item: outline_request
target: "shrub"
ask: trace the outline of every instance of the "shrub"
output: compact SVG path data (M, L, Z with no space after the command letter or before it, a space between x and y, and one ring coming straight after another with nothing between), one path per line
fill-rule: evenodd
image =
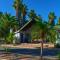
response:
M9 33L7 37L6 38L6 43L9 43L7 44L12 43L13 43L14 37L14 33Z

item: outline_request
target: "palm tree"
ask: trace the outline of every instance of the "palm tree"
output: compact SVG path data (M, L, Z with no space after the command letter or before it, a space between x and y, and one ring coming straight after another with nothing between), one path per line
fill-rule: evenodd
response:
M43 23L40 23L40 37L42 41L41 42L41 60L42 60L43 48L43 42L45 39L48 31L48 27L46 23L45 22L41 22Z
M21 28L23 24L22 25L23 21L21 16L22 12L22 9L23 5L22 0L15 0L14 3L14 5L13 5L16 10L16 17L19 23L19 27L20 25L19 30ZM23 34L21 32L20 34L20 38L21 42L23 40L22 37L23 39Z
M3 37L3 33L2 29L3 25L4 25L2 20L3 14L4 13L0 12L0 37Z
M60 26L60 18L59 16L58 23Z
M54 12L50 12L48 16L49 18L49 24L52 26L56 25L55 24L54 19L56 19L55 13Z
M31 10L28 15L30 19L34 19L33 20L36 18L36 14L34 10Z
M9 28L8 29L9 24L7 20L8 19L6 19L4 14L1 14L4 16L1 16L0 21L0 31L1 37L6 37L6 36L8 32Z
M56 30L53 28L49 30L48 34L49 38L49 42L54 43L56 40Z
M40 32L39 34L40 30L40 23L42 23L42 19L41 16L36 16L34 21L36 22L34 24L31 28L31 37L32 39L30 40L33 40L38 39L36 40L40 39Z
M19 26L22 27L23 26L25 22L25 18L27 13L27 6L21 2L24 2L21 0L15 0L14 3L13 7L16 9L16 16L19 22Z
M16 15L17 19L19 22L19 24L20 28L19 29L25 24L25 19L26 21L25 17L26 19L27 10L27 6L21 2L24 2L21 0L15 0L14 5L13 5L16 10ZM22 39L23 37L23 33L20 33L20 38L21 36L20 40L24 40Z
M49 17L48 28L49 32L48 33L49 37L49 41L52 42L54 42L56 33L55 32L54 28L55 24L55 21L56 17L54 12L50 12L48 16Z
M2 17L3 13L1 11L0 14L0 19Z
M5 14L1 14L4 16L1 16L0 23L0 30L1 36L2 34L5 39L10 32L10 29L12 29L14 33L14 29L16 31L17 28L18 30L18 22L15 17L16 16L11 16L11 15L7 13Z
M16 31L19 27L18 25L18 21L17 21L15 16L11 16L10 14L6 13L5 16L6 21L8 21L9 25L9 27Z
M22 21L21 16L22 7L23 3L22 5L22 0L15 0L13 6L16 10L16 17L19 22L19 26L21 27L21 22L22 24L21 19Z
M26 5L24 3L22 6L22 12L21 10L22 14L22 18L23 22L22 20L22 25L24 25L26 20L26 18L27 10L28 10Z
M48 24L41 19L43 18L39 18L39 20L36 19L36 23L35 24L32 28L31 34L33 38L40 39L41 39L41 60L42 60L43 48L43 41L45 40L48 30ZM40 37L39 38L39 36L40 36Z
M46 22L42 20L43 21L37 21L36 23L39 27L40 32L39 30L40 35L39 33L40 36L41 42L41 60L42 60L43 54L43 42L45 39L48 32L48 26L47 22Z

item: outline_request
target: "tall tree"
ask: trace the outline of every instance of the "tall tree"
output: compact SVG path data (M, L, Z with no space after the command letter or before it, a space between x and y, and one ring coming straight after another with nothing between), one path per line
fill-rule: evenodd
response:
M36 20L36 22L34 26L32 28L31 34L33 38L34 40L34 38L36 39L38 39L36 38L41 39L41 60L42 60L43 48L43 41L45 40L48 30L48 25L44 20L43 22L42 18L39 18L39 20ZM40 36L40 37L39 38L39 36Z
M1 34L0 35L4 35L2 36L5 37L9 34L7 33L10 33L10 29L12 28L14 30L16 26L16 29L19 29L17 28L18 26L18 22L13 15L12 17L11 15L6 13L7 14L1 14L4 16L1 16L0 23L0 32Z
M36 18L36 14L34 10L31 10L28 15L30 19L35 19Z
M56 39L56 31L53 27L52 29L50 29L47 36L49 41L49 42L54 43L55 43Z
M45 40L48 30L48 28L47 23L43 22L38 24L40 25L40 32L41 44L41 60L42 60L43 50L43 41Z
M49 18L48 27L49 33L48 31L49 40L50 42L54 42L55 38L55 30L53 29L55 25L55 21L56 17L54 12L50 12L48 16Z
M17 20L19 21L19 25L20 27L19 30L25 23L25 21L27 10L27 8L25 4L24 5L22 0L15 0L13 7L14 6L16 10L16 14ZM20 33L20 40L23 41L23 33Z
M16 31L19 27L18 24L18 22L15 16L11 16L11 15L7 13L3 15L5 15L6 22L7 20L9 24L9 28L11 28Z
M15 8L16 12L16 17L19 22L19 26L21 27L22 21L20 20L22 20L21 16L22 4L22 0L15 0L13 6Z
M60 18L59 16L58 23L60 26Z
M4 13L0 12L0 18L4 15L2 14Z
M14 3L13 7L15 8L16 12L16 16L19 22L20 27L22 27L24 25L26 18L25 20L27 12L27 7L24 3L23 5L23 1L21 0L15 0Z
M50 12L48 16L49 18L49 24L52 26L56 25L55 24L54 18L55 20L56 18L55 13L54 12Z
M24 3L22 6L22 12L21 10L22 14L22 21L23 19L22 27L25 23L26 19L27 10L28 10L26 5Z

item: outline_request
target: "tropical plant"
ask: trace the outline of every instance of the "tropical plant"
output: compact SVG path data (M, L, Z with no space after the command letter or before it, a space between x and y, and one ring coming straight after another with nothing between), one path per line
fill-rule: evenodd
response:
M36 18L36 14L34 10L30 10L29 14L28 15L30 19L35 19Z
M39 34L40 30L40 25L36 22L38 22L42 23L42 19L41 16L36 16L34 20L35 22L33 26L31 28L31 34L32 40L37 39L37 40L40 39L40 32Z
M15 0L14 3L14 5L13 5L16 10L16 17L19 23L19 30L25 23L25 19L26 21L25 17L26 19L27 9L27 8L25 4L24 5L22 0ZM20 33L20 38L21 36L20 40L22 40L23 34L24 33Z
M14 37L14 33L12 32L8 34L6 38L6 43L9 43L7 44L13 43Z
M23 19L22 23L23 21L22 25L24 25L26 20L27 10L28 10L26 5L24 3L22 6L22 12L21 10L22 14L22 21Z
M22 0L14 0L13 8L14 7L16 11L16 17L19 23L20 28L21 26L21 22L22 24L21 19L21 14L22 4Z
M42 57L42 52L43 52L43 42L45 39L48 31L48 25L47 22L43 21L41 18L40 20L35 20L36 22L35 22L35 25L32 27L32 30L31 33L33 37L33 39L36 39L37 38L37 41L39 39L41 40L41 57ZM34 27L34 26L36 26ZM38 32L38 33L37 33Z
M5 17L8 22L10 30L11 28L16 31L19 27L18 24L18 22L15 16L11 16L11 15L6 13L5 16Z
M49 24L53 26L55 25L55 23L54 19L56 19L55 13L54 12L50 12L48 16L49 18Z
M40 31L41 43L41 59L42 57L43 52L42 54L43 51L43 42L45 39L46 35L48 31L48 27L46 23L44 22L40 23L38 23L40 26Z
M17 30L15 29L18 29L18 22L13 15L12 17L11 15L6 13L7 14L1 14L4 16L1 16L0 23L0 36L1 38L5 38L6 41L6 38L10 32L10 28L11 30L12 28L13 32Z
M16 17L19 22L19 26L22 27L24 25L25 21L25 17L27 12L27 8L25 4L23 4L22 0L15 0L14 3L13 7L16 9Z
M57 35L55 28L54 30L53 28L49 30L47 34L48 39L46 39L50 41L48 42L55 43L56 39L56 33Z
M1 36L0 37L5 36L8 31L8 25L9 27L8 22L5 18L4 14L1 15L0 24L0 34Z
M59 16L58 23L60 26L60 18Z
M0 18L4 15L2 14L4 13L0 12Z

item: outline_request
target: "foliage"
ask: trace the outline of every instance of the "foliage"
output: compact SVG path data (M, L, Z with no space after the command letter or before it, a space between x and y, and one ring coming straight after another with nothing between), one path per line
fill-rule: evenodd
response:
M55 21L56 17L54 12L50 12L48 16L49 18L49 23L52 27L53 26L55 25Z
M22 5L22 0L14 0L14 2L13 6L16 10L17 6L21 11ZM19 5L20 5L20 6L19 7Z
M37 40L41 38L45 38L47 33L48 29L47 23L41 20L35 20L35 22L31 29L31 33L32 39L37 39Z
M47 40L50 40L48 41L54 43L56 40L56 33L57 35L56 30L52 29L50 29L47 35L48 35L47 38Z
M58 23L59 25L60 23L60 18L59 16Z
M35 19L36 18L36 14L34 10L31 10L28 15L30 19Z
M19 19L15 19L17 18L15 16L11 16L11 15L7 13L3 14L4 13L0 12L0 37L7 37L8 36L7 40L11 39L10 36L11 38L10 30L12 27L13 31L13 32L19 29L19 28L21 24L23 27L24 23L23 25L24 20L26 22L25 20L27 20L26 17L27 14L29 18L27 19L30 20L31 19L35 21L35 23L32 27L31 29L31 33L32 39L36 39L37 37L37 39L42 38L43 40L46 36L46 38L49 37L48 39L52 42L55 41L55 37L56 33L54 29L53 29L55 25L55 22L54 22L56 18L55 13L54 12L50 12L48 16L49 18L48 22L44 21L42 17L36 14L35 10L30 10L30 12L27 11L27 6L21 1L23 0L14 0L14 2L13 6L16 10L16 13L18 10L18 13L19 17L18 15ZM60 19L59 17L58 24L60 24ZM19 21L18 22L18 20L19 20ZM20 25L19 24L20 22Z
M19 25L18 27L18 22L15 18L15 16L10 16L12 15L5 13L7 14L2 14L0 17L1 17L0 20L0 37L6 37L10 31L11 27L13 30L18 29Z
M59 60L60 60L60 52L57 53L58 59Z
M14 39L14 33L11 32L11 34L10 32L6 38L6 43L12 43Z
M56 17L54 12L50 12L48 16L49 18L50 19L55 19Z
M24 4L22 0L14 0L13 8L14 7L16 11L16 17L19 23L19 27L21 28L26 22L26 20L27 10L28 10L26 5Z

